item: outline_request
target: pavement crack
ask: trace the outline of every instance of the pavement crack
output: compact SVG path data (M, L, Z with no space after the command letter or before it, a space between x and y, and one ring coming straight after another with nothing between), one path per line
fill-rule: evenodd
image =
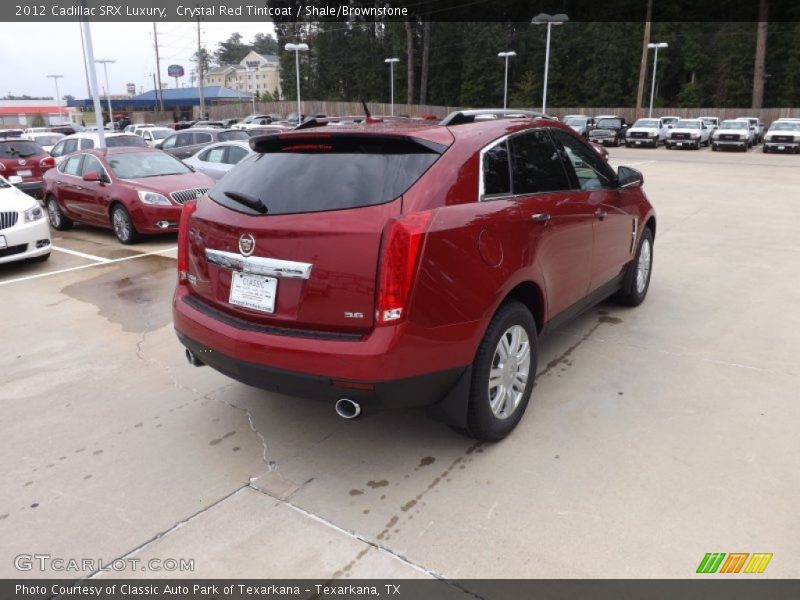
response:
M111 560L82 579L92 579L105 572L109 571L114 563L121 560L125 560L188 524L208 511L251 486L244 484L236 489L205 507L182 520L178 521L168 528L156 534L126 553Z

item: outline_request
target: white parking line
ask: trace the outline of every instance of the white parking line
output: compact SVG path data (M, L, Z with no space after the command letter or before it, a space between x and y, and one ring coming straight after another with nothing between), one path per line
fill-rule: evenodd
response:
M162 254L176 250L177 246L161 250L124 257L117 259L108 259L104 262L97 262L90 264L43 273L18 278L5 281L0 281L0 286L20 282L31 280L64 273L100 266L104 266L116 263L148 256Z
M106 258L77 251L53 245L51 248L54 250L98 262L110 262L111 259Z

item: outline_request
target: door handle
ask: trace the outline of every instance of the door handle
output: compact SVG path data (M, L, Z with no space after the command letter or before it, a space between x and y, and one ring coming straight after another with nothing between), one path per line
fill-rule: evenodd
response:
M546 222L550 220L552 216L548 213L537 213L532 215L532 220L536 222Z
M80 190L84 189L83 188L83 187L79 185L74 185L75 189Z
M598 208L595 212L594 214L598 219L602 220L606 217L608 213L604 210Z

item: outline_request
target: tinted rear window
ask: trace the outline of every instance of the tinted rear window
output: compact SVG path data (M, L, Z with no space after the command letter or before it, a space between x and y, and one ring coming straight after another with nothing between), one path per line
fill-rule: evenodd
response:
M218 138L221 141L248 140L250 136L245 131L239 130L233 131L224 131L219 133Z
M260 141L260 152L241 162L208 193L211 199L231 209L251 214L256 212L227 197L226 191L257 198L266 206L269 214L307 213L354 208L386 203L402 195L436 160L444 149L435 145L419 143L405 138L377 138L373 136L350 136L337 139L302 138L298 136L281 140L276 137Z
M32 156L46 153L40 145L32 141L8 141L0 143L0 157L5 158L11 158Z
M106 147L114 147L147 147L147 143L140 137L136 135L123 135L121 136L105 137Z

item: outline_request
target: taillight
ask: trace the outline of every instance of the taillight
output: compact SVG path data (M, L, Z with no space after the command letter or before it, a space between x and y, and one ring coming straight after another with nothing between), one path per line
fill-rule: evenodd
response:
M188 279L188 274L189 266L188 262L189 252L189 236L190 220L197 207L196 201L189 201L184 204L182 210L179 225L178 240L177 259L178 279L179 283L185 283Z
M47 169L52 168L56 166L55 159L49 156L42 159L39 164L39 168Z
M376 320L378 325L397 322L406 316L408 308L406 304L412 287L424 236L431 217L430 211L408 215L393 221L386 228L382 245L376 304Z

